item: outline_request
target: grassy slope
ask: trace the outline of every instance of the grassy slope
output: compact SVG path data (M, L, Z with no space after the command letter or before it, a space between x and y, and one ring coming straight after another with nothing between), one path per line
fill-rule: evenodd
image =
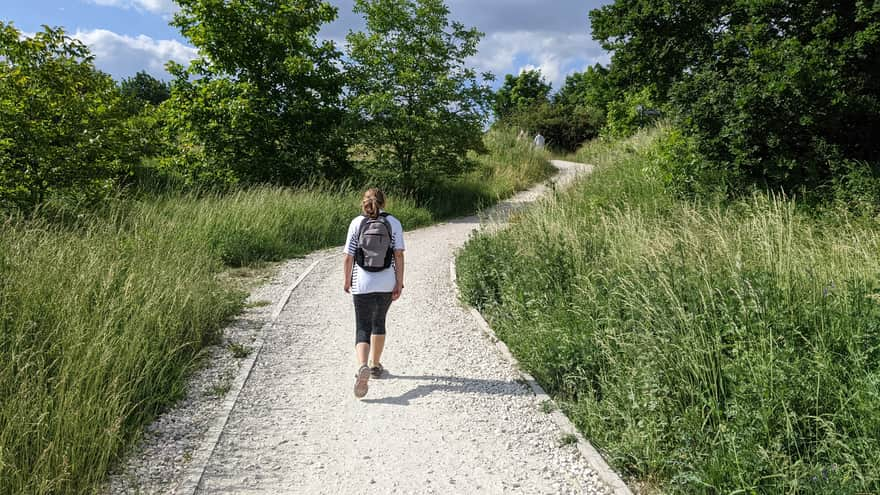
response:
M42 221L7 220L0 231L0 493L83 493L95 490L118 455L137 437L140 427L182 394L186 374L200 348L215 340L225 321L241 309L245 295L218 276L227 267L292 257L320 248L343 244L347 222L359 211L359 192L340 190L259 188L222 196L199 197L177 196L136 202L123 201L98 214L85 214L73 228ZM436 218L469 210L545 177L549 167L543 155L532 154L524 144L516 146L511 136L491 134L486 139L492 154L478 158L482 164L473 173L448 185L445 193L454 197L430 210L403 199L390 197L388 207L409 229L431 223Z
M543 180L553 173L554 169L548 162L550 155L547 151L535 151L530 147L531 140L517 140L514 132L509 130L492 130L483 137L488 153L480 155L474 153L470 157L476 164L474 170L436 190L434 197L427 206L436 218L448 218L470 214L479 208L495 203L499 198L503 198Z
M526 212L509 231L473 238L458 261L459 282L468 301L480 308L525 366L563 403L567 413L623 474L641 483L672 493L877 493L880 489L880 227L876 220L855 220L842 213L814 214L802 211L794 202L759 194L727 205L702 205L675 200L664 191L655 167L657 130L624 141L589 145L577 157L599 166L593 177Z

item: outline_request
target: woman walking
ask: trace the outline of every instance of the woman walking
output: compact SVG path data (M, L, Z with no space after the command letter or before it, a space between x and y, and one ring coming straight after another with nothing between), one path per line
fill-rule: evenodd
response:
M385 197L382 191L372 187L363 194L361 215L353 219L349 226L346 245L343 249L344 257L344 291L353 295L356 320L356 354L359 365L354 388L355 397L362 398L367 394L369 377L380 378L383 371L381 356L384 348L386 331L385 324L387 312L392 302L400 297L403 287L405 245L402 226L399 220L384 211Z

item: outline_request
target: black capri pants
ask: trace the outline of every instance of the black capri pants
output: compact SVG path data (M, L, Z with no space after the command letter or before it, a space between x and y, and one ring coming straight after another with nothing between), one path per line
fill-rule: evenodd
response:
M389 291L388 293L377 293L357 294L353 295L356 320L356 343L370 343L370 339L371 335L385 335L386 331L385 325L387 313L392 301L392 295Z

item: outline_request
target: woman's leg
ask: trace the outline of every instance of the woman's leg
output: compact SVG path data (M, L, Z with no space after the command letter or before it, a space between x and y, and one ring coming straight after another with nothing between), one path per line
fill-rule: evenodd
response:
M368 359L370 352L371 348L371 344L358 342L356 345L356 355L359 365L360 366L367 365Z
M373 364L377 367L384 345L385 323L387 311L390 306L392 297L391 293L372 293L370 294L358 294L353 296L356 319L356 354L359 364L354 389L354 393L357 398L361 398L366 395L368 388L368 380L372 371L367 367L368 358L371 354L371 341L373 345Z
M370 375L370 371L367 365L367 359L369 354L371 333L371 320L373 312L369 294L365 295L354 295L353 299L354 301L356 321L356 354L359 364L354 387L354 393L355 397L360 398L364 397L368 390L368 382Z
M373 366L378 366L381 362L381 356L384 349L386 329L386 316L391 304L391 293L376 293L374 300L374 306L375 311L372 316L371 327L371 333L370 360Z
M367 364L369 354L374 312L373 303L370 297L372 294L358 294L353 296L356 320L356 356L358 363L362 366Z
M367 347L370 352L370 357L369 361L374 366L378 366L381 362L381 357L384 347L385 339L385 335L380 335L373 334L371 337L371 344Z

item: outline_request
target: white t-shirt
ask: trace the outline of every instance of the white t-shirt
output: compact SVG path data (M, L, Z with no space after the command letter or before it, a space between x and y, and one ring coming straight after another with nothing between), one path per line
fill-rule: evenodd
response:
M384 292L388 293L392 292L396 284L395 262L393 258L390 268L377 272L371 272L364 270L355 263L352 273L351 294L379 293ZM343 248L342 252L354 257L358 246L358 232L364 217L359 215L351 221L348 231L346 244ZM386 218L391 227L392 239L391 247L395 251L404 251L405 247L402 224L393 216L389 214Z

